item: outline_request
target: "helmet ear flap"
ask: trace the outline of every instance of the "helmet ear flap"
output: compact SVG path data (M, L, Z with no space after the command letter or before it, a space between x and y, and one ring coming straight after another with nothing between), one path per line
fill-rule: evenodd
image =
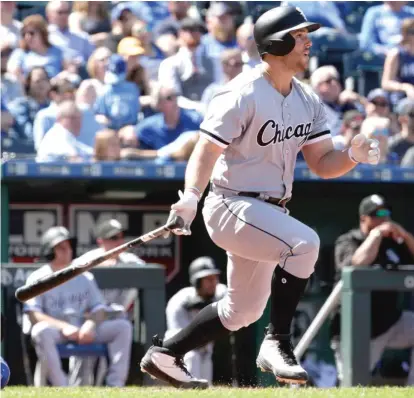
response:
M293 36L288 32L287 33L280 38L281 39L271 40L269 43L266 50L267 53L277 56L284 56L288 54L294 49L296 42Z

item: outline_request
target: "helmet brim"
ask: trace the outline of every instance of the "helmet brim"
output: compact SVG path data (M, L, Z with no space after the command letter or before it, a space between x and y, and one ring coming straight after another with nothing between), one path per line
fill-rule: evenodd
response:
M211 270L206 270L195 273L193 278L196 280L203 278L207 276L213 275L217 275L221 274L221 271L216 269L217 270L215 270L209 269Z
M315 31L319 29L321 26L321 24L307 21L285 30L275 33L272 35L267 37L267 40L280 40L285 34L296 30L305 29L310 33Z

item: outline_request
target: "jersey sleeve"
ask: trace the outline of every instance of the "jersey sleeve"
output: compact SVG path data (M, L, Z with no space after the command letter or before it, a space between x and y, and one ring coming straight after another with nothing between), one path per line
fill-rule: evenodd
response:
M205 118L201 124L200 129L202 135L222 148L226 148L233 140L241 135L245 127L246 114L247 110L245 98L240 95L240 93L236 93L228 89L225 89L214 96L208 107Z
M312 130L305 144L306 145L312 144L321 141L325 139L331 139L332 137L328 125L327 117L325 107L322 102L318 97L315 101L315 118L313 124Z

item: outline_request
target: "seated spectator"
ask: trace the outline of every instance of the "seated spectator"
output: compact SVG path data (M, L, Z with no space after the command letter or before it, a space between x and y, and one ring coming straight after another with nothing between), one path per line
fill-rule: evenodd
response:
M399 163L393 154L389 152L388 140L391 135L390 119L383 117L377 117L373 116L365 119L361 126L361 133L365 135L367 138L371 138L376 139L379 143L380 153L380 157L379 164L386 164L384 163L394 164Z
M1 93L5 101L9 102L23 95L23 88L21 82L13 75L7 72L7 64L10 56L13 51L12 47L6 42L2 42L1 45Z
M159 22L154 28L153 32L153 36L156 42L162 36L170 35L177 38L180 25L181 21L189 16L189 10L191 6L191 1L169 1L167 5L170 16L165 19Z
M202 36L203 26L201 22L195 19L186 18L180 22L179 36L180 48L176 54L162 61L159 71L158 80L162 85L168 85L174 87L177 93L186 98L192 101L200 101L204 91L211 83L215 81L215 75L214 66L211 58L205 53L204 48L200 45Z
M132 325L127 319L107 319L106 305L92 273L86 272L69 281L26 302L23 309L30 322L30 332L36 351L38 359L47 371L47 378L52 386L68 386L68 379L63 369L56 345L64 342L73 341L79 344L87 344L95 342L108 344L109 364L106 380L107 387L121 387L125 385L129 369L132 338ZM74 258L75 242L66 228L60 226L49 228L42 237L42 247L45 259L48 263L35 271L28 277L26 283L31 283L43 277L70 265ZM82 374L85 379L89 380L89 375ZM79 362L83 362L83 358L77 358Z
M411 147L411 148L407 150L404 156L401 161L401 167L414 168L414 146Z
M16 48L19 46L19 42L21 38L21 31L22 23L19 21L13 18L16 8L16 1L0 1L0 18L1 22L0 27L0 36L2 39L2 46L5 42L12 48Z
M54 46L58 47L62 51L64 58L76 63L78 67L85 66L88 59L94 49L94 45L91 44L86 34L82 33L75 33L70 31L68 21L70 12L70 4L68 1L52 0L47 3L46 10L47 17L49 24L48 30L49 32L49 40Z
M213 82L207 87L203 93L201 101L206 108L212 99L219 90L226 84L241 73L243 69L242 52L238 49L230 49L228 50L224 50L221 55L221 60L223 72L223 80L219 83Z
M407 98L402 100L397 104L396 111L398 115L398 120L401 127L401 131L397 134L389 138L388 147L389 145L389 151L397 156L398 163L400 163L402 159L406 153L410 148L414 146L414 99L409 99Z
M389 50L399 44L401 40L401 27L402 21L406 18L414 18L414 9L406 5L407 1L384 1L384 4L373 6L367 9L363 19L360 37L360 46L362 50L370 51L377 55L386 55Z
M118 130L127 125L135 125L138 121L138 115L140 111L140 104L139 100L140 94L138 87L133 83L126 81L127 67L126 63L121 56L114 54L110 58L105 75L105 87L103 92L97 99L95 110L99 122L111 129Z
M94 108L98 94L97 93L96 85L94 83L91 79L83 80L79 86L76 92L75 99L78 106L82 109L88 109L92 111L94 110Z
M330 65L326 65L318 68L313 72L310 78L310 83L315 92L316 92L324 104L327 116L328 125L332 135L339 134L342 122L342 116L346 111L355 109L363 111L364 107L366 104L366 99L353 91L347 90L343 90L340 81L340 77L336 68Z
M53 77L63 70L63 55L61 50L50 43L48 35L48 26L46 20L40 15L30 15L24 19L21 34L22 38L20 42L20 47L14 50L8 62L8 70L22 81L35 66L40 66L45 68L49 77Z
M78 138L81 130L82 118L82 112L77 106L74 101L64 101L57 106L57 113L56 122L50 130L46 134L39 146L37 153L37 162L46 162L62 160L73 162L85 161L90 159L93 153L93 148L82 143Z
M0 119L1 125L1 137L9 135L9 131L14 122L13 116L11 114L3 98L3 96L1 96L1 121Z
M386 56L382 78L382 88L392 93L392 98L394 103L404 97L408 97L414 99L414 15L413 18L405 19L402 23L402 37L400 45L393 48L388 51Z
M112 53L108 48L104 47L99 47L92 53L87 63L87 71L90 78L85 81L91 81L95 84L97 91L98 95L101 95L104 91L105 86L104 81L107 65L112 54Z
M354 136L360 133L361 126L364 119L364 115L360 112L356 110L351 110L344 113L341 130L340 134L336 135L332 138L335 149L343 150L349 147Z
M45 109L49 106L50 101L49 99L51 87L49 77L43 67L34 67L25 78L24 86L26 95L18 97L9 103L8 107L14 118L15 122L13 128L15 135L21 139L33 141L34 139L34 124L36 116L41 111Z
M98 224L94 232L95 237L98 248L93 249L81 256L79 263L86 259L92 259L125 243L125 229L119 221L115 219L109 219ZM117 309L117 306L122 306L125 313L133 305L134 301L137 297L138 293L136 289L103 289L102 293L107 304L117 304L112 308ZM141 267L146 265L145 261L134 254L130 252L123 252L118 255L100 264L100 266L107 267L137 266Z
M151 86L146 69L139 64L136 64L127 74L127 81L134 83L138 88L140 92L139 100L141 108L141 113L140 118L144 118L150 116L154 114L154 110L152 109Z
M202 37L201 42L204 52L208 58L210 58L213 63L215 72L214 81L219 82L223 79L220 57L223 50L233 48L237 48L237 44L235 32L236 28L235 23L235 18L232 12L231 6L226 2L211 2L206 14L206 24L208 32Z
M47 108L40 111L36 116L33 127L33 136L36 150L38 149L44 137L56 122L56 113L57 105L66 100L75 100L75 88L72 83L65 79L56 78L52 80L52 86L50 90L50 95L51 103ZM81 105L82 116L81 131L78 140L87 146L92 147L95 140L95 135L97 131L101 130L102 126L96 121L94 111L83 105Z
M403 227L392 220L390 207L382 196L372 195L362 200L359 207L359 228L351 230L337 239L335 243L335 256L336 280L340 279L343 267L381 266L382 267L412 264L414 259L414 236ZM379 291L371 293L371 314L370 372L374 369L386 348L397 349L411 348L411 365L407 381L407 385L414 385L414 312L408 311L401 311L399 303L399 291ZM339 381L343 376L343 358L340 347L340 308L336 308L331 324L331 346L334 351Z
M96 135L95 139L94 152L94 157L95 161L117 161L121 159L121 142L116 131L107 129L99 131Z
M123 58L126 63L127 71L127 76L131 71L132 69L139 65L140 65L140 61L141 57L145 52L145 50L141 42L137 38L133 37L124 37L120 42L117 49L117 53Z
M150 80L156 81L158 77L159 69L161 63L165 58L165 54L157 45L153 40L152 33L148 30L148 26L143 20L138 20L133 23L131 30L132 36L139 40L144 49L144 53L140 56L140 63L145 69L147 73Z
M98 35L102 33L107 33L111 31L111 25L107 7L107 2L103 1L74 1L71 14L69 16L69 27L72 32L81 33L85 33L90 37L92 44L94 41L94 35Z
M253 68L257 65L261 63L261 58L259 53L254 39L253 33L254 23L248 22L243 24L237 29L236 36L238 45L242 52L243 67L243 71L245 71Z
M177 93L173 88L159 85L154 88L153 97L154 107L160 112L145 119L138 124L137 129L138 144L140 149L159 149L175 140L183 133L189 131L198 131L203 117L197 112L180 108L177 103Z

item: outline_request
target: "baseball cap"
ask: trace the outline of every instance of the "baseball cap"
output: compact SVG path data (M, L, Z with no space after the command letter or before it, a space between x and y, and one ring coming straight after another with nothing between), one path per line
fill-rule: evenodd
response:
M396 113L401 116L414 115L414 99L405 98L403 99L397 103L396 108Z
M113 84L126 79L127 64L121 56L117 54L113 54L109 59L104 79L105 84Z
M373 102L374 100L378 98L382 98L386 99L387 102L389 102L389 97L386 91L380 88L377 88L372 90L368 93L367 98L369 102Z
M195 18L191 18L187 17L188 18L185 18L181 21L179 29L182 30L193 31L197 31L204 32L205 28L203 22L200 20Z
M359 212L360 216L363 215L369 216L384 217L389 217L391 214L391 208L386 201L385 198L377 194L374 194L364 198L361 202L359 206Z
M126 56L141 55L145 54L145 49L141 41L138 39L134 37L124 37L119 43L117 49L117 53L123 56Z
M98 225L95 230L95 238L108 239L109 239L117 235L124 230L121 223L117 220L115 219L111 219L103 222L99 224Z
M209 16L220 17L225 15L226 14L232 14L232 9L226 3L222 2L216 2L211 4L207 11L206 15Z

